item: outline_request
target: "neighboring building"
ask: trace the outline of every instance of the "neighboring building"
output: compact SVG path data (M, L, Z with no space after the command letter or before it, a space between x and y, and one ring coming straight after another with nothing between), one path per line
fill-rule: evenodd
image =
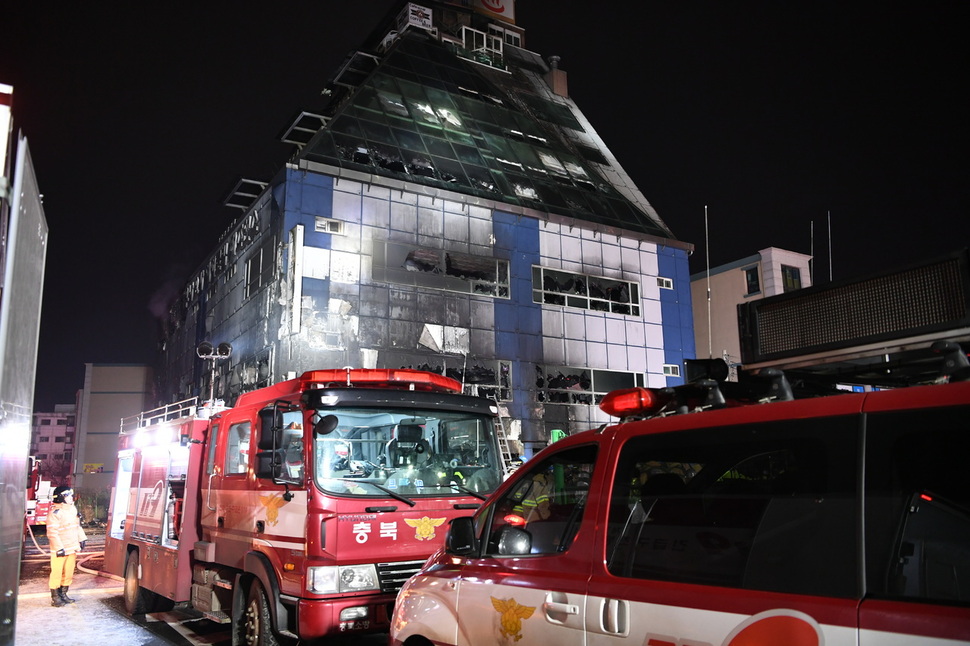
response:
M837 281L747 302L737 307L741 337L741 360L746 370L756 372L768 368L783 370L790 382L809 389L814 385L836 385L842 389L862 390L901 387L935 382L948 375L955 380L970 378L967 355L970 350L970 249L963 249L870 275Z
M78 393L77 416L77 445L73 487L96 491L106 490L114 484L114 468L117 459L120 422L122 418L136 415L150 407L153 372L149 366L134 364L102 364L86 363L83 389Z
M695 342L699 358L723 358L733 370L742 361L738 322L738 308L740 304L811 286L810 255L770 247L748 257L691 276Z
M34 412L30 448L30 454L40 462L40 473L47 479L58 484L66 483L74 470L73 466L76 444L76 406L72 404L57 404L53 412Z
M303 112L282 138L298 148L289 163L269 182L243 180L228 203L243 211L172 307L158 371L158 404L213 392L230 403L238 394L310 369L339 367L422 368L462 379L468 391L497 399L507 411L510 437L523 441L526 455L548 443L551 430L575 431L607 419L594 405L602 394L620 387L677 385L683 360L694 356L688 256L693 246L675 238L568 95L565 71L526 48L524 31L514 23L514 5L505 0L503 18L486 8L494 3L479 1L402 3L400 12L388 16L365 48L349 56L325 91L330 103L314 113ZM202 361L195 353L200 342L232 344L232 356Z

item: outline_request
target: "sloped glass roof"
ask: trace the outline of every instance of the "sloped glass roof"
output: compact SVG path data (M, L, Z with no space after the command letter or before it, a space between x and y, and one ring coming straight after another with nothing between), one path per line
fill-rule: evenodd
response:
M432 186L573 217L610 226L665 237L671 236L599 175L587 161L588 155L564 137L551 125L582 131L582 127L567 107L525 90L527 85L511 74L491 72L459 57L447 45L408 30L370 74L361 80L330 121L300 153L304 159Z

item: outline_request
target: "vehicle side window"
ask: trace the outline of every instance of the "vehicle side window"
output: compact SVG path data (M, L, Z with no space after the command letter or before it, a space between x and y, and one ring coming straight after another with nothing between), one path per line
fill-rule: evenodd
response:
M607 538L608 571L618 576L791 593L846 597L857 595L856 482L859 420L857 416L733 426L634 437L622 448L611 496Z
M970 407L871 414L867 420L866 533L868 592L876 597L964 604L970 601L970 488L967 484L964 447L970 430Z
M503 497L495 501L485 549L486 555L553 554L567 550L581 523L596 455L596 445L587 445L561 451L548 457L530 469L528 463L516 473L517 482Z
M215 470L217 441L218 433L218 425L214 425L209 431L207 439L209 444L206 462L206 475L212 475Z
M247 473L248 468L251 428L250 420L230 425L228 430L224 472L226 475Z

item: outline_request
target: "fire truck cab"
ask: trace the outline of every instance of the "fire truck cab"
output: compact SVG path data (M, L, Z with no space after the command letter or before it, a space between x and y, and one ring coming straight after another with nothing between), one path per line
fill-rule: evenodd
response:
M503 479L496 403L461 394L462 384L441 375L409 370L340 370L310 371L297 378L240 396L233 408L199 407L188 400L122 421L117 472L106 539L105 569L125 578L124 601L130 614L142 613L178 603L190 605L210 619L233 625L233 643L274 644L287 638L307 640L343 633L386 631L396 592L440 543L446 522L472 512Z
M558 440L520 467L473 517L453 520L444 545L399 592L389 642L397 646L512 644L687 646L738 646L780 644L794 646L970 645L970 488L967 484L964 449L970 429L970 381L795 399L781 372L764 374L764 392L738 398L728 393L729 384L707 380L675 389L614 391L600 405L620 422ZM966 380L968 371L965 353L957 371Z

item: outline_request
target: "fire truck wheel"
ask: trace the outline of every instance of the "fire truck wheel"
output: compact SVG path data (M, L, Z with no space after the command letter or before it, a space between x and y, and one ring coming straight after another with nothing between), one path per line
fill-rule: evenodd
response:
M174 606L172 601L140 586L138 576L138 552L131 552L126 561L123 593L125 609L132 616L141 614L171 610Z
M280 646L280 642L272 631L268 599L265 591L259 580L255 579L251 585L243 616L242 629L242 643L248 646Z
M147 591L139 585L138 572L138 557L137 552L132 552L126 560L123 595L125 608L128 614L132 616L145 613L148 607L147 598Z

